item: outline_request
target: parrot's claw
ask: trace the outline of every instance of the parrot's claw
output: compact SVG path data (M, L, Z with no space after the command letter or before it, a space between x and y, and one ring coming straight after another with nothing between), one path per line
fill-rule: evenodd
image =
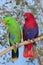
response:
M16 44L18 44L17 42Z
M13 45L15 46L13 47L19 47L19 44L17 43Z
M30 39L27 40L30 41Z
M14 44L15 49L16 48L16 44Z

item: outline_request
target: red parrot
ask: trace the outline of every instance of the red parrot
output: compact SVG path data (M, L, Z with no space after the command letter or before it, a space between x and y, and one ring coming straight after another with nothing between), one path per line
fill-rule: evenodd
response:
M25 19L25 23L23 27L23 39L24 41L29 39L30 40L36 38L38 35L38 25L35 19L33 14L28 12L27 11L24 15ZM36 54L33 47L36 43L34 42L35 43L30 43L24 46L24 51L23 56L26 58L35 58Z

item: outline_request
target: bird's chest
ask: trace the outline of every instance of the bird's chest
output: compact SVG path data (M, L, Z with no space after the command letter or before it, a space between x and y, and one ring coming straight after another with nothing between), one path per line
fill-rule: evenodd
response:
M31 29L26 28L25 30L26 36L28 39L36 38L34 37L36 36L38 32L37 28Z

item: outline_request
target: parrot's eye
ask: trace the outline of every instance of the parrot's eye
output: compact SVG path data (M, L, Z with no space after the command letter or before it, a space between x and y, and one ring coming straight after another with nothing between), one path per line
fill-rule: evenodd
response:
M11 21L7 20L7 24L10 24L10 22Z
M9 20L6 21L9 22Z

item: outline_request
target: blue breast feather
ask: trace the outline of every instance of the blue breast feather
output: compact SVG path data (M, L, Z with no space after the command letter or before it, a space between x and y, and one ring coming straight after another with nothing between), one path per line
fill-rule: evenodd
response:
M33 29L25 28L25 31L27 39L29 39L36 38L36 37L38 34L38 27L37 27Z
M15 37L16 36L12 35L11 36L12 41L14 41Z

